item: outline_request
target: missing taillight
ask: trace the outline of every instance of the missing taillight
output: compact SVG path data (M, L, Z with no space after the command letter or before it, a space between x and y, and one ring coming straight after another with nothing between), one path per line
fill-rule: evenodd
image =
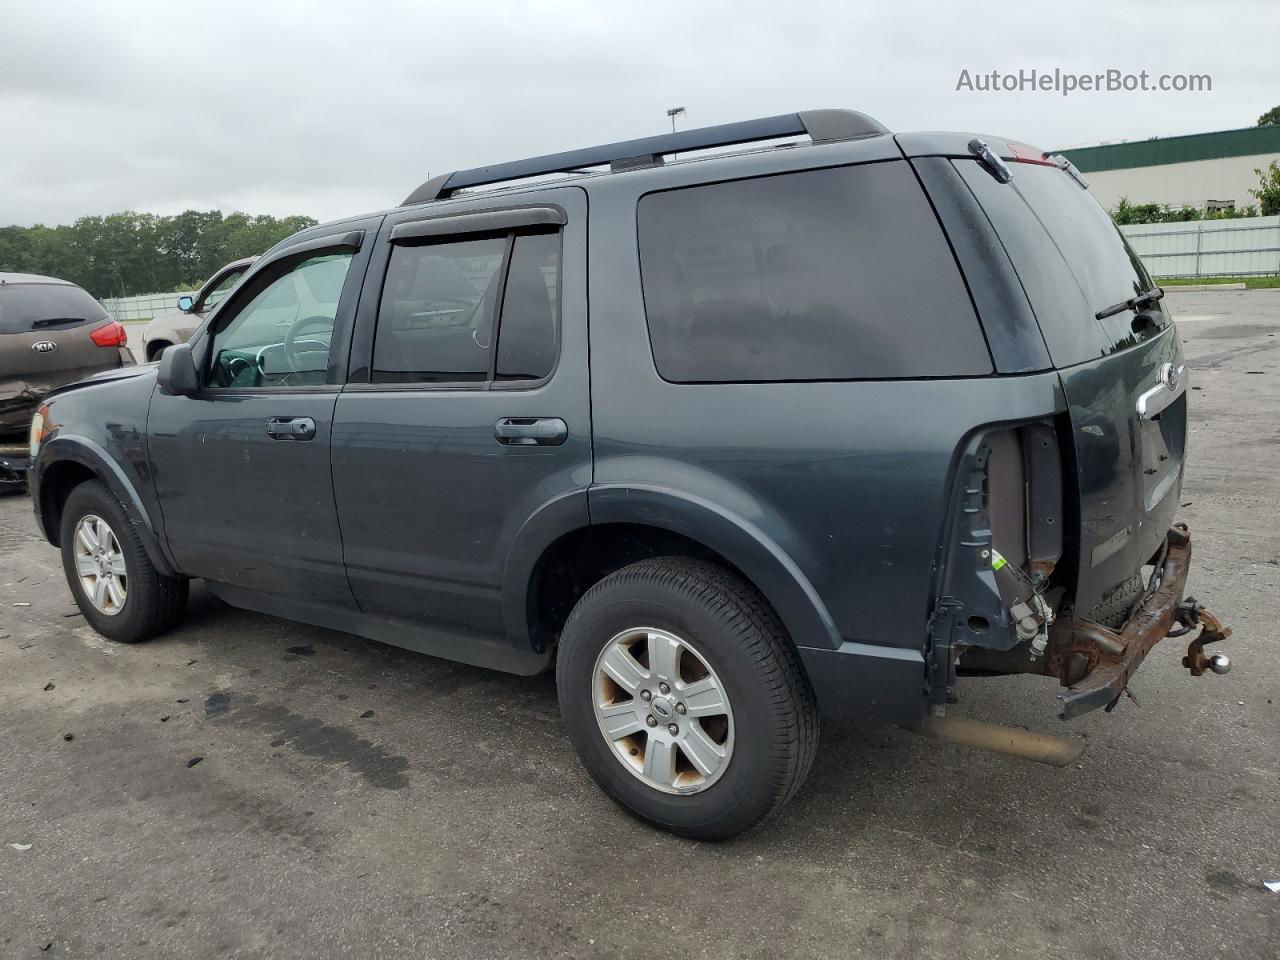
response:
M101 347L124 347L127 343L127 332L125 326L120 321L113 321L108 324L91 331L90 336L94 343Z

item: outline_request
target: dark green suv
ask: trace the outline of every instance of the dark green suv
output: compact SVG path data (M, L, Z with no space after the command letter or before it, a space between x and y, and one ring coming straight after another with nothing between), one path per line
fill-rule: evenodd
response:
M1191 548L1187 529L1174 523L1186 444L1187 380L1180 342L1151 279L1069 163L1013 141L956 134L893 134L859 112L815 110L445 174L422 185L398 208L305 230L263 255L193 336L150 367L52 395L36 418L33 490L37 513L88 622L108 637L135 642L178 624L192 576L229 603L516 674L556 669L564 721L587 770L622 807L687 837L724 838L759 823L798 789L813 759L820 717L903 724L994 746L990 732L943 716L962 673L1040 673L1061 683L1063 716L1115 705L1144 656L1167 634L1188 633L1191 672L1228 668L1204 647L1227 632L1183 592ZM1025 732L1004 730L1000 744L1030 755Z

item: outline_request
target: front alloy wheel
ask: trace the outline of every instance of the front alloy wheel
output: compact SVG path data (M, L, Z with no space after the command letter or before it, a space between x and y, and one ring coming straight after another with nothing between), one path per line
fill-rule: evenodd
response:
M672 633L656 628L633 628L618 633L603 647L595 668L595 712L600 731L623 766L651 788L674 794L691 794L707 789L719 779L732 758L734 729L732 713L722 682L694 646Z
M67 582L76 603L86 622L102 635L121 642L137 642L167 630L178 622L185 607L188 591L187 579L162 574L155 566L119 499L99 480L90 480L75 486L62 505L58 539Z
M118 615L123 609L127 599L128 583L127 563L117 537L104 519L89 513L78 520L75 527L73 543L76 570L86 597L99 612L108 616Z

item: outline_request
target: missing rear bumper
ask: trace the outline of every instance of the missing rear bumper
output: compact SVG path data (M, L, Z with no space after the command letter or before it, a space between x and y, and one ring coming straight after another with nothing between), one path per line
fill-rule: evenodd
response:
M1068 689L1061 695L1063 719L1071 719L1101 707L1110 712L1127 689L1129 680L1155 645L1167 637L1195 634L1183 662L1196 677L1208 670L1223 673L1230 663L1223 658L1204 655L1204 645L1225 639L1232 632L1197 602L1182 599L1191 558L1190 534L1185 524L1176 524L1168 532L1160 580L1118 632L1086 620L1059 620L1051 632L1046 672L1057 676Z

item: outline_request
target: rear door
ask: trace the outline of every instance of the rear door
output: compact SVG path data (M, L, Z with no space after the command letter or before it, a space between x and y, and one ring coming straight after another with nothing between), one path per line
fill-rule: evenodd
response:
M1154 283L1104 209L1072 176L1054 165L1011 162L1012 180L1002 185L977 160L953 160L953 164L975 194L998 233L1032 305L1068 400L1079 497L1079 539L1077 609L1086 615L1137 571L1157 550L1175 514L1182 479L1186 432L1186 374L1181 346L1170 317L1159 301L1136 309L1107 310L1153 288Z
M39 397L48 390L121 365L122 328L113 327L109 336L99 331L114 324L104 307L79 287L65 283L4 283L0 283L0 433L26 431L32 410ZM103 345L92 338L96 332Z
M360 304L349 381L338 400L333 431L333 481L350 585L363 612L485 640L503 638L502 589L504 568L513 544L531 519L550 508L570 526L587 524L585 492L592 474L586 314L586 196L578 187L563 187L450 207L447 216L427 207L389 215L377 240Z

